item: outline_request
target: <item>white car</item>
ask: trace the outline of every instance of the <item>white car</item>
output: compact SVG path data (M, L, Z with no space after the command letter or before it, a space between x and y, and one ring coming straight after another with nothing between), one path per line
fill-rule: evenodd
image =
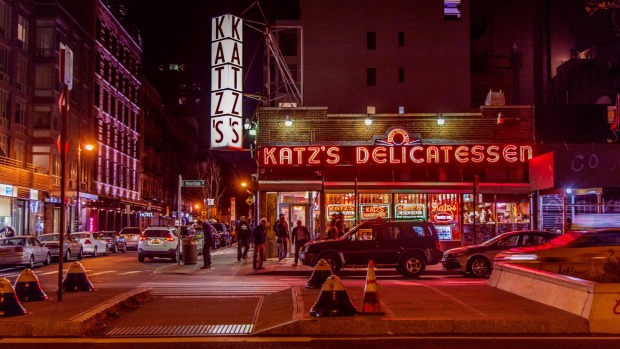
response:
M108 255L107 241L99 234L95 232L78 232L70 234L82 244L83 248L83 253L91 255L95 257L99 254Z
M145 230L140 239L138 246L138 261L143 263L145 258L153 259L155 257L170 258L173 262L177 262L177 250L179 247L179 235L177 229L173 227L150 227Z
M137 250L141 235L142 235L142 229L138 227L125 227L120 230L119 234L125 238L126 248L128 249Z

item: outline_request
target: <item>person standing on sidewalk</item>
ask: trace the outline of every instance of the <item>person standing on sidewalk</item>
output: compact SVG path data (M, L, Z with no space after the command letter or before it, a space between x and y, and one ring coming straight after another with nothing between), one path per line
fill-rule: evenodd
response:
M237 260L239 261L248 259L248 253L250 246L250 239L251 231L249 225L244 216L242 216L236 226L235 229L237 233L238 246L237 253Z
M204 237L203 242L203 253L204 263L202 269L206 269L211 268L211 255L210 250L213 245L214 240L214 236L213 234L214 230L212 226L207 222L209 221L204 221L202 225Z
M310 233L306 226L303 225L301 219L296 220L296 226L292 232L292 240L295 247L295 253L294 262L291 266L297 266L299 258L299 252L302 247L309 241L310 237Z
M277 241L279 249L279 262L285 261L287 257L290 241L289 227L284 214L280 214L279 219L276 223L274 227L276 234Z
M254 229L251 235L252 236L251 240L254 245L253 268L255 270L260 270L265 269L263 266L263 261L265 258L267 235L267 218L262 218L259 225Z

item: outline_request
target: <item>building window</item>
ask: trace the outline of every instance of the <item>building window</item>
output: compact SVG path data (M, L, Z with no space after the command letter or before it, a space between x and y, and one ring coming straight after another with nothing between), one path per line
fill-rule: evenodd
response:
M41 27L37 28L36 55L40 57L51 57L54 52L54 47L55 47L53 38L54 32L53 28L47 27Z
M35 90L46 90L50 92L46 95L51 95L51 91L54 85L53 83L54 79L53 68L52 66L35 66Z
M444 0L444 19L447 20L460 20L462 15L461 10L461 0Z
M400 47L404 47L405 45L405 33L403 32L399 32L398 35L398 46Z
M399 83L404 83L405 81L405 69L403 68L399 68Z
M0 134L0 156L8 157L9 153L9 137L6 135Z
M26 143L22 141L16 140L15 141L14 146L15 156L15 160L25 163L26 161Z
M8 93L2 90L0 90L0 126L7 128L9 128L9 121L8 107L9 97Z
M3 82L9 83L10 82L9 77L9 52L4 46L0 45L0 81L5 81Z
M28 49L28 23L25 17L24 17L20 14L19 16L18 14L17 29L17 35L18 45L25 51L29 50Z
M376 68L367 68L367 86L376 86Z
M9 18L9 7L6 1L7 0L0 0L0 35L4 36L7 34L9 26L8 24Z
M376 48L376 32L367 32L367 49L370 50L375 50Z
M14 120L15 124L23 126L25 125L26 117L25 119L26 113L27 104L24 100L17 98L16 97L15 103Z
M109 95L108 91L104 90L103 95L103 110L105 113L109 113Z
M28 70L28 62L26 58L18 55L16 65L16 86L18 90L25 93L27 92Z
M101 104L100 97L100 85L97 83L95 83L94 88L94 106L98 108L99 108Z
M51 123L52 114L50 106L35 106L34 111L35 122L34 127L36 129L50 129Z

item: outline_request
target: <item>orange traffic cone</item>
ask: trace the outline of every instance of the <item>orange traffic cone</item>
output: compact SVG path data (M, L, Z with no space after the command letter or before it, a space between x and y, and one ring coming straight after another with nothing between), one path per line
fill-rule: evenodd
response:
M351 302L345 289L338 276L332 274L324 283L317 301L310 310L310 315L319 317L322 316L330 316L334 317L339 316L353 316L357 314L357 309L353 303Z
M4 317L13 316L23 315L27 313L26 309L24 309L18 299L15 291L9 280L6 278L0 278L0 317Z
M83 267L80 262L73 262L68 269L66 274L62 282L62 287L63 291L68 292L88 291L92 291L94 287L88 278Z
M383 315L384 313L381 308L378 291L380 286L376 281L374 266L373 260L369 260L368 269L365 287L364 291L364 295L362 309L359 314L376 315Z
M17 295L20 301L24 302L31 301L36 301L47 300L48 297L41 288L39 281L37 277L31 269L25 269L19 276L16 281L14 287Z
M306 288L315 289L321 288L327 278L331 276L332 272L331 268L327 262L323 259L322 259L316 264L310 279L306 284Z

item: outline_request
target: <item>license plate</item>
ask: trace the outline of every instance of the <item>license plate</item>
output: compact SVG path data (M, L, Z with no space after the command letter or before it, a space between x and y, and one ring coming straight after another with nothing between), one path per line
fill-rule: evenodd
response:
M162 243L162 241L157 239L153 239L152 241L151 239L151 244L156 245L161 245Z

